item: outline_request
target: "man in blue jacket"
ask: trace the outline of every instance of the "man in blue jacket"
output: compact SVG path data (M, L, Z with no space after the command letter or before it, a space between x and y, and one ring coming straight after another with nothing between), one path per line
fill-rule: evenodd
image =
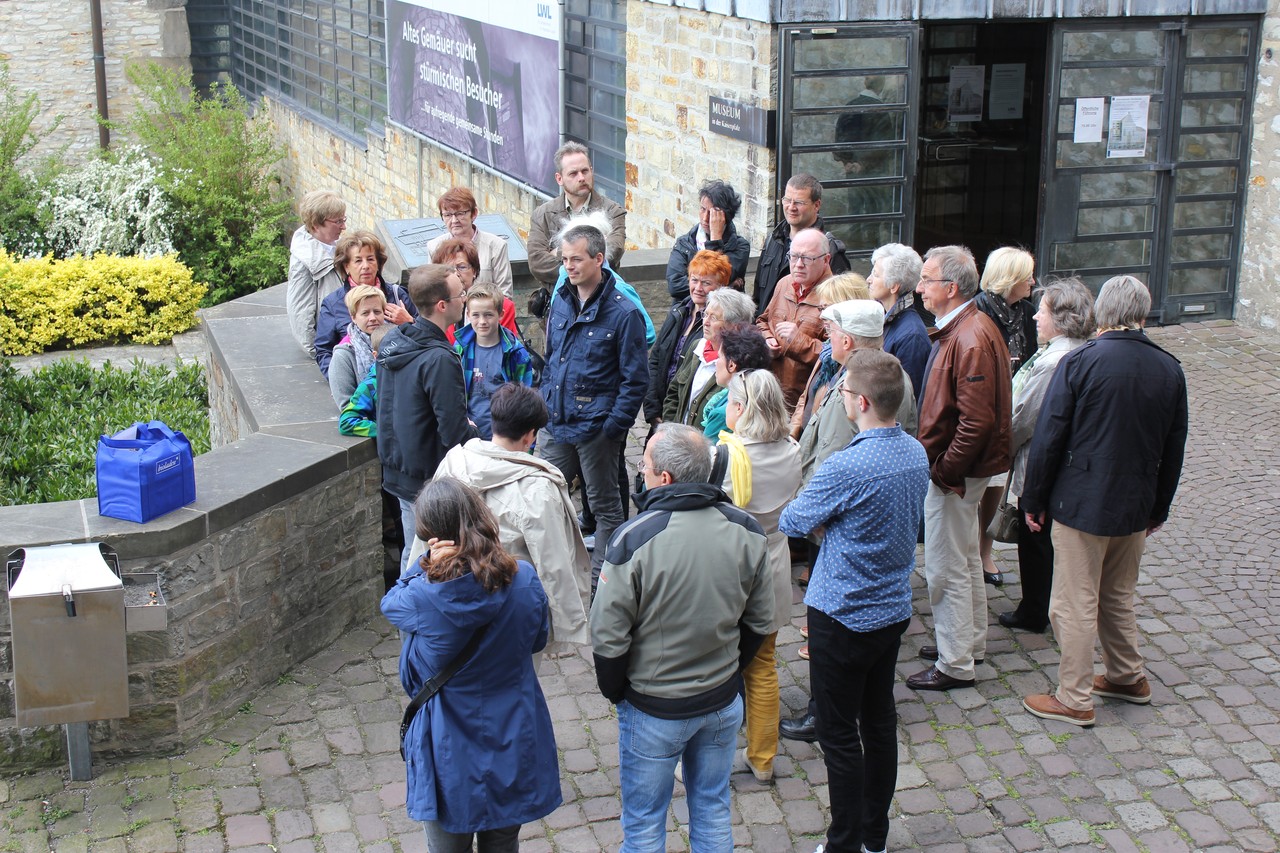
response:
M1152 302L1144 283L1128 275L1114 277L1104 284L1094 305L1099 337L1062 358L1039 414L1030 449L1021 504L1029 530L1037 533L1050 517L1055 560L1049 617L1061 651L1057 692L1025 697L1023 706L1036 716L1086 727L1095 724L1094 697L1101 696L1138 704L1150 703L1151 689L1143 673L1133 601L1146 539L1166 522L1181 473L1188 423L1186 380L1178 361L1148 339L1142 330ZM1100 640L1105 674L1094 676L1094 640Z
M596 228L585 225L571 227L562 235L561 256L568 280L558 288L546 322L546 365L541 386L551 420L539 439L542 456L559 468L569 482L580 474L588 500L596 516L598 546L592 558L592 589L593 595L608 541L624 516L619 486L618 458L628 431L634 423L649 382L644 323L638 307L615 287L613 273L605 267L606 237Z
M424 482L430 479L449 449L479 435L468 419L465 386L460 360L444 334L448 326L460 323L464 312L466 292L459 277L448 265L428 264L414 269L407 290L419 313L413 323L402 325L387 334L378 350L377 443L383 470L383 489L399 499L405 540L401 561L401 576L405 572L415 529L413 504Z

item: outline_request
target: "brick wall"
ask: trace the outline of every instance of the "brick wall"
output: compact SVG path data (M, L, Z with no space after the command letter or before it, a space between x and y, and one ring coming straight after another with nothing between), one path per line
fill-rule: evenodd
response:
M745 200L734 224L758 252L772 216L771 195L775 172L774 151L710 132L708 125L708 97L714 95L770 109L776 108L777 37L768 24L717 14L639 2L628 3L627 62L627 182L628 238L642 248L668 247L698 221L698 186L707 178L720 178L733 185Z
M1280 291L1276 271L1280 266L1280 0L1270 0L1267 15L1263 23L1253 120L1250 173L1243 239L1244 243L1236 307L1236 320L1251 326L1274 329L1280 326Z
M39 151L51 152L65 145L70 163L98 147L97 105L90 9L87 0L40 0L36 2L11 0L3 3L5 25L0 27L0 57L8 61L12 79L19 89L37 91L42 109L36 128L46 128L56 115L63 118L57 132L43 142ZM136 92L123 76L126 62L151 59L189 68L190 42L184 0L101 0L109 117L115 121L128 115Z

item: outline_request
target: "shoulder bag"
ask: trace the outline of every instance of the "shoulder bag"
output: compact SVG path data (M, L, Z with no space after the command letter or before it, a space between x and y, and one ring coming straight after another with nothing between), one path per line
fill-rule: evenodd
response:
M404 739L409 725L425 703L436 694L453 675L473 657L489 626L485 625L479 628L455 657L439 673L428 679L406 709L400 727L400 751L402 759L405 759Z

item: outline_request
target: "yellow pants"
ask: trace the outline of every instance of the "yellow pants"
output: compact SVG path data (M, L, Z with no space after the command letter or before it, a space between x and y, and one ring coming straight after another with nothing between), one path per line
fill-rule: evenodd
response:
M745 708L747 755L751 765L757 770L763 772L770 770L777 752L780 718L779 684L775 659L776 632L766 637L755 656L743 672L745 691Z

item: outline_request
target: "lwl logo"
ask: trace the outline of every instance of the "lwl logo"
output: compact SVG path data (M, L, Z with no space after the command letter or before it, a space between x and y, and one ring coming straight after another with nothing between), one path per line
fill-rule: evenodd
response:
M158 475L165 473L179 466L180 462L180 455L176 454L160 461L156 463L155 473Z
M549 20L552 19L551 9L550 4L538 3L537 6L537 17Z

